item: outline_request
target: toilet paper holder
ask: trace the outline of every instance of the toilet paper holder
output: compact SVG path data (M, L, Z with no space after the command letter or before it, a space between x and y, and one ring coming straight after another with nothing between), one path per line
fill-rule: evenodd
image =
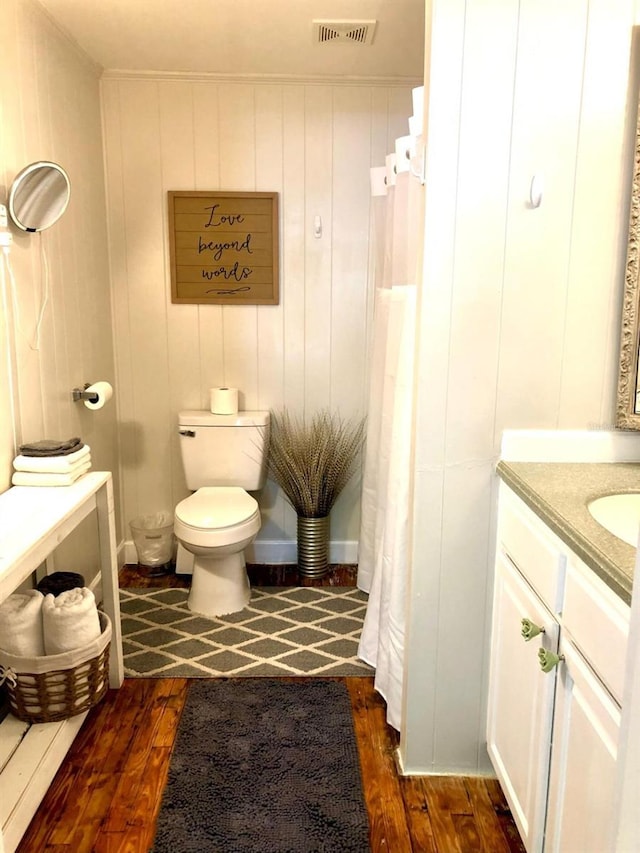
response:
M74 402L83 401L88 401L94 403L98 402L98 395L95 393L89 393L85 390L90 387L91 383L85 383L84 389L77 388L77 387L72 390L72 398Z

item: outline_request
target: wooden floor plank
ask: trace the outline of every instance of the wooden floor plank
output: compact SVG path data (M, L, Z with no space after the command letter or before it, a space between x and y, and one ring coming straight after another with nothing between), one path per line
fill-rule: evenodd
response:
M108 807L114 795L130 742L136 731L135 723L144 707L148 693L145 683L139 686L127 684L124 690L108 691L110 701L95 719L99 727L100 737L89 739L87 748L72 758L81 769L75 783L83 782L74 796L70 796L65 802L65 821L60 821L49 837L49 843L81 845L77 853L88 843L87 839L90 829L95 829L95 821L104 806Z
M126 833L122 832L117 833L105 831L103 828L97 838L93 853L122 853L126 850L127 838ZM142 846L139 850L143 850Z
M509 846L503 833L501 825L492 803L484 778L468 778L464 780L464 785L468 793L473 809L474 822L477 828L482 843L481 850L493 853L509 853Z
M49 789L38 810L39 820L32 820L23 837L19 849L26 851L50 850L62 846L49 841L51 834L57 830L61 821L73 820L74 806L75 795L84 781L81 768L76 767L68 761L60 769L52 785ZM65 828L63 837L67 837L67 832ZM78 813L81 807L78 803Z
M129 827L125 832L117 833L101 832L96 839L96 845L92 853L148 853L154 840L140 827Z
M422 853L437 853L431 825L425 793L420 777L406 776L399 779L400 788L404 803L413 849Z
M348 678L347 685L351 700L354 729L358 745L364 796L368 814L370 829L370 845L372 850L386 851L390 849L388 843L383 815L384 801L378 780L378 759L373 746L368 718L367 699L369 689L365 679L355 678Z
M430 776L423 780L423 785L427 790L432 786L436 796L441 807L448 812L459 815L473 815L473 808L465 784L465 779L462 777L450 776Z
M139 830L151 841L153 840L163 792L167 782L171 749L164 747L155 748L151 750L144 780L140 788L127 830Z
M131 738L126 753L123 757L125 762L119 777L118 786L112 807L105 821L104 829L108 832L122 832L132 821L132 816L135 811L140 788L144 785L148 762L155 738L159 736L162 720L167 704L173 698L176 688L175 679L144 679L147 690L147 707L135 722L135 732ZM180 679L185 690L186 680ZM172 714L171 721L176 718Z
M491 778L485 778L485 785L494 809L498 815L502 812L509 813L509 807L501 787L497 779Z
M166 747L171 748L175 740L175 733L183 710L187 695L188 687L188 680L183 678L174 678L171 690L165 705L162 717L154 738L153 743L154 747Z
M383 804L383 816L386 840L390 851L402 850L411 851L412 847L408 824L397 773L394 754L394 744L390 738L386 718L386 706L383 700L373 689L373 679L366 679L368 693L366 703L367 717L373 749L377 759L377 775Z
M510 853L526 853L524 846L513 819L508 803L497 779L491 778L485 778L484 781L491 802L508 844Z
M423 784L433 836L438 853L468 853L460 845L453 816L465 814L464 805L461 801L459 788L461 780L454 777L433 776L424 778ZM466 813L470 813L470 805Z
M140 691L135 685L129 684L123 691L108 691L104 699L90 711L82 727L41 804L38 813L44 817L41 821L32 821L21 841L20 850L33 851L68 844L71 836L80 821L88 801L88 791L99 771L98 767L104 759L102 748L104 731L111 716L115 715L124 722L125 710L128 702L132 702ZM49 816L57 816L53 821Z
M473 815L452 813L451 819L455 832L457 842L460 849L464 853L491 853L482 846L482 842Z

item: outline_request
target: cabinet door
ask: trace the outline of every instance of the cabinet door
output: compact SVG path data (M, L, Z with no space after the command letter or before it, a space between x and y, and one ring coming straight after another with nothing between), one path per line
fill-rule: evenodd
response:
M559 667L549 790L549 799L545 853L600 853L613 849L613 834L617 747L620 723L620 710L574 646L564 638L559 649L564 658Z
M499 551L496 567L490 673L487 738L489 754L528 853L541 851L544 830L553 707L556 677L554 673L544 674L539 667L538 650L542 646L557 653L558 624L507 557ZM544 633L527 642L522 637L521 628L524 617L544 629Z

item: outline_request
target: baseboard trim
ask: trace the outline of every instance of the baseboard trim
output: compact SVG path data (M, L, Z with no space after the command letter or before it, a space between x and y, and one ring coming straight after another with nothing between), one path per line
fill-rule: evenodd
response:
M467 767L453 768L448 767L444 768L435 768L431 766L427 768L421 766L409 768L403 767L402 755L398 747L393 754L396 771L400 776L419 776L424 777L433 776L468 777L485 779L496 778L495 773L492 768L471 768Z
M268 565L293 564L297 563L297 545L295 541L281 540L266 540L254 542L247 550L246 557L248 562ZM336 540L330 542L329 551L329 560L331 564L356 564L358 559L358 542L354 540ZM138 562L137 554L133 540L126 540L118 550L119 564L134 564Z

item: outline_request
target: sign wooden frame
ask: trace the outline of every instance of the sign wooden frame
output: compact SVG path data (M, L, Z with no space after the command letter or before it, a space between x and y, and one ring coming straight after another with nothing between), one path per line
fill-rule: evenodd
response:
M171 282L172 303L240 305L275 305L279 300L278 194L274 192L168 191Z

